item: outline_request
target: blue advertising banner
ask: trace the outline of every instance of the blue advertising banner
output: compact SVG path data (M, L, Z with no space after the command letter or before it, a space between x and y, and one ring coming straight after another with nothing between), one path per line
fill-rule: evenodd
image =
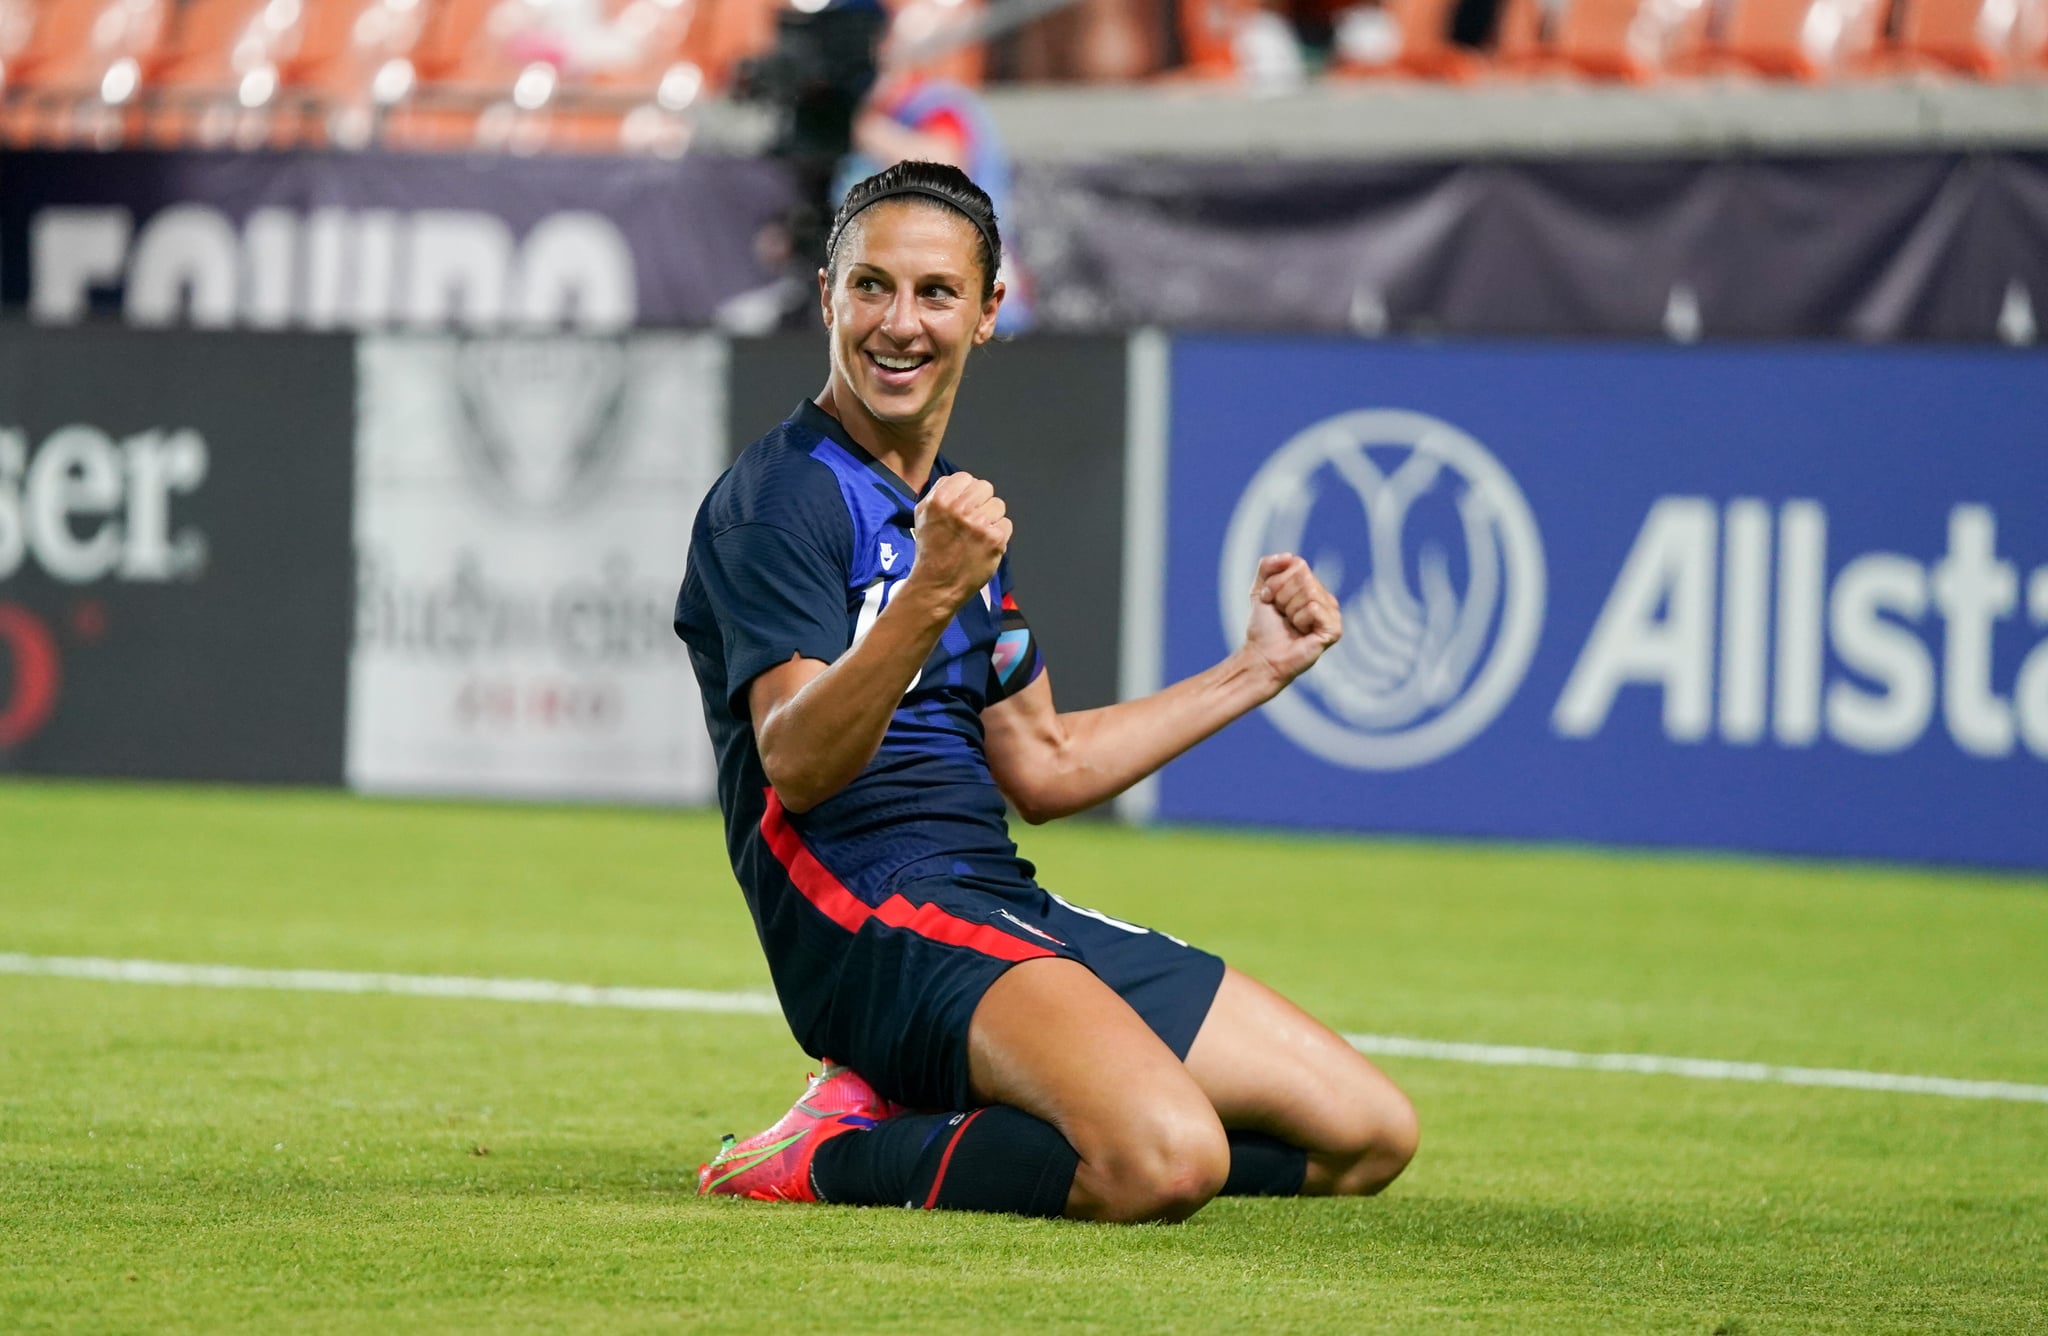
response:
M1387 346L1329 340L1202 337L1177 341L1172 354L1164 675L1171 680L1208 666L1240 642L1257 557L1272 550L1303 553L1344 605L1345 639L1275 703L1167 768L1157 793L1160 818L1354 830L1581 840L2048 868L2048 358L1991 352L1797 348L1697 349L1609 346Z

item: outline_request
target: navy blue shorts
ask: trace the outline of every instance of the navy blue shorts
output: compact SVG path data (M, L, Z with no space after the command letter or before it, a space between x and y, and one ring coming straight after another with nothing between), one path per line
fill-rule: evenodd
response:
M1123 998L1178 1057L1184 1060L1215 998L1224 970L1223 960L1172 937L1067 903L1031 882L958 876L907 882L880 908L869 908L856 925L851 915L820 915L840 922L810 924L836 938L829 985L814 974L800 990L781 987L785 971L774 969L797 1041L814 1057L830 1057L862 1073L884 1096L919 1109L959 1109L971 1106L967 1031L980 998L1004 971L1025 960L1054 957L1078 960ZM793 990L811 999L799 1016L790 1009Z

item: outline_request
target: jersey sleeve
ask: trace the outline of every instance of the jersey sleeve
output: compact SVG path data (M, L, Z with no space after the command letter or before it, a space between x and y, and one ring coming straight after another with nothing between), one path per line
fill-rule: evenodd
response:
M986 698L990 705L1017 694L1043 674L1045 666L1039 644L1015 597L1008 562L1006 557L998 568L1000 631L990 659L990 680Z
M729 709L737 719L748 719L747 692L752 680L768 669L798 656L831 663L848 648L850 634L846 610L846 560L829 557L812 538L777 524L754 522L734 525L713 535L700 576L723 642Z

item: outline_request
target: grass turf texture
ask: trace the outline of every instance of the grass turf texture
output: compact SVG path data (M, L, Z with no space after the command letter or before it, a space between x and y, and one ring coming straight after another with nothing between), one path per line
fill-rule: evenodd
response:
M1183 1227L1119 1229L875 1209L766 1207L693 1197L690 1172L723 1131L753 1132L787 1107L807 1066L775 1018L615 1012L484 1002L175 989L0 976L0 1330L673 1330L752 1332L957 1330L2008 1331L2048 1330L2048 1106L1390 1060L1423 1112L1423 1156L1385 1198L1346 1202L1218 1202ZM1073 898L1209 944L1348 1030L2048 1082L2048 882L1746 861L1079 828L1025 832L1045 882ZM762 988L765 975L712 819L696 814L389 804L333 795L0 783L0 951L720 988Z

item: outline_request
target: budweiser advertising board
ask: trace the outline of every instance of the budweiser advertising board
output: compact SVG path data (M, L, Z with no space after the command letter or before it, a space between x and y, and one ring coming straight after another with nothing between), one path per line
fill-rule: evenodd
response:
M361 341L356 513L357 613L348 710L348 780L361 790L677 802L707 801L713 791L708 741L686 655L669 628L696 505L724 463L724 345L713 337L652 335L617 339L580 337L493 338L375 337Z
M174 339L110 329L55 332L0 328L0 770L48 774L333 784L340 778L351 581L349 552L353 367L346 338L221 334Z

